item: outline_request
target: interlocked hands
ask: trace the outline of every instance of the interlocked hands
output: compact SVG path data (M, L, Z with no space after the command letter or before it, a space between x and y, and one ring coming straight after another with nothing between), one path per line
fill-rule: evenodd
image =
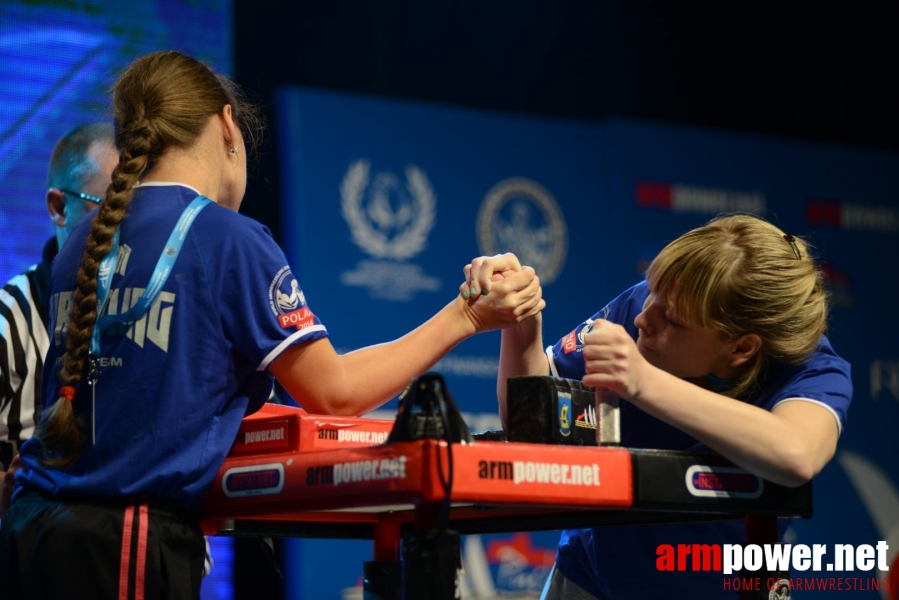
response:
M477 332L487 331L509 327L537 314L545 308L540 282L533 268L521 265L515 254L508 253L491 257L478 257L463 269L466 281L459 288Z

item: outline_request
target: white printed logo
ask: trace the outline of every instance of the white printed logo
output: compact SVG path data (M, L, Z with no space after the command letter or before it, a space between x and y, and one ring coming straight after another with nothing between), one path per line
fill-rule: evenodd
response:
M436 197L423 171L411 164L405 168L406 181L404 187L394 173L384 172L378 173L370 183L370 163L363 159L351 164L341 184L342 214L350 228L353 242L374 258L404 260L412 257L424 250L428 235L434 224Z
M303 293L299 288L298 282L293 275L289 266L284 266L277 272L270 285L269 295L270 297L270 306L275 316L290 313L306 305L305 297Z
M109 263L104 261L100 263L97 278L99 283L99 287L103 287L108 288L110 284L109 282L111 277L112 271L111 267Z
M312 327L316 327L315 322L315 316L306 305L306 300L289 266L284 266L276 274L270 285L269 292L269 304L282 329L296 327L297 331ZM321 325L316 326L321 329Z
M124 335L143 349L148 340L164 352L168 351L171 323L176 297L174 293L162 291L158 295L148 311L135 321L114 324L105 330L105 334ZM68 325L72 316L74 292L60 292L50 297L48 306L50 314L56 316L54 328L54 343L57 347L65 343ZM109 293L106 306L101 315L119 315L125 313L136 305L144 293L144 288L129 288L113 288ZM121 366L112 363L110 366Z
M597 421L595 407L591 405L587 405L583 414L577 416L575 423L576 427L591 429L596 429L597 425Z
M436 201L435 194L424 172L415 165L405 167L405 182L391 172L378 172L372 178L369 160L360 159L350 165L340 186L342 215L349 226L352 242L373 259L359 261L355 270L340 273L341 283L348 286L367 288L373 298L397 301L412 301L417 291L437 291L441 286L441 280L424 273L419 265L402 262L414 257L425 249L429 234L435 223Z
M595 320L591 318L585 319L585 321L583 326L577 335L578 345L579 348L582 348L584 344L584 339L585 335L592 332L592 327Z
M498 183L487 194L480 208L477 220L477 238L481 254L492 255L501 252L513 252L523 264L533 266L543 285L554 282L562 270L567 255L568 235L565 219L557 203L550 193L537 182L524 178L509 178Z

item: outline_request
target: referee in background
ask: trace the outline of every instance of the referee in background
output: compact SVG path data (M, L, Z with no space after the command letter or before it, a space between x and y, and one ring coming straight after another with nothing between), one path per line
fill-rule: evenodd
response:
M19 446L33 434L40 410L40 390L44 358L48 349L46 302L52 261L76 224L99 204L106 193L112 171L118 160L114 142L114 129L110 123L93 123L78 127L66 134L56 145L51 156L48 172L46 202L48 211L55 228L55 236L45 243L41 262L10 280L0 291L0 482L17 453ZM4 503L0 500L0 518Z

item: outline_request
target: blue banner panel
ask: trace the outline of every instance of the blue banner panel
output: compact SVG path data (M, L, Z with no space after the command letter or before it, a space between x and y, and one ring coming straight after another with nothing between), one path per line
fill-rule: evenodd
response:
M0 78L4 92L4 109L0 114L0 231L15 231L15 235L0 235L0 278L3 282L40 260L42 246L54 232L45 205L47 166L55 142L75 126L99 120L111 120L110 88L119 74L136 57L153 51L175 49L207 61L220 72L229 73L232 65L231 2L113 1L39 3L13 0L0 4Z
M838 352L852 363L855 398L835 458L815 481L815 518L792 524L787 540L801 544L823 544L833 553L835 544L889 544L888 562L895 565L899 543L899 468L894 424L899 420L899 316L891 307L897 290L889 261L899 249L899 200L890 192L899 157L870 151L629 121L589 124L543 120L287 88L277 98L282 163L284 235L289 260L299 274L310 305L331 331L333 345L344 350L393 339L424 321L457 293L462 266L473 256L511 250L539 270L547 303L543 326L546 343L553 343L642 276L645 268L666 242L722 213L753 212L812 242L824 270L832 302L829 336ZM472 537L463 542L467 592L473 598L513 592L536 598L556 539L555 533ZM498 427L494 388L498 356L499 336L491 333L466 342L435 368L447 377L450 389L473 429ZM291 576L291 597L352 598L359 593L360 562L371 556L368 544L303 542L291 546L301 565ZM836 589L815 591L815 598L842 593ZM378 415L392 417L394 402ZM872 336L862 319L874 320ZM869 588L855 594L877 597ZM793 590L799 598L813 593Z
M593 254L593 241L606 228L597 213L601 177L595 127L583 124L532 119L286 88L278 92L277 105L282 144L283 234L288 259L299 274L310 307L328 327L334 346L346 350L393 339L419 325L454 298L463 279L462 268L475 256L515 250L522 262L536 267L550 311L546 312L547 331L559 331L571 325L571 315L582 315L612 292L605 275L615 261L608 253ZM461 410L496 414L495 385L500 335L493 333L467 340L436 368L447 376L449 388Z
M594 253L595 241L604 235L607 221L616 221L616 207L600 206L603 185L596 125L528 118L287 88L279 91L276 101L281 148L283 197L283 235L288 259L299 276L310 307L326 323L336 348L344 351L396 338L425 321L455 296L463 279L462 269L473 257L512 251L538 271L550 311L546 313L547 332L565 331L620 286L606 280L616 258L609 252ZM495 392L500 336L492 332L464 342L434 368L446 376L449 389L473 429L499 429ZM290 585L298 597L340 598L343 589L353 588L361 575L361 561L370 556L370 546L303 541L295 548L309 577ZM538 590L544 561L526 562L513 577L507 551L503 576L506 590ZM482 564L479 586L493 585L489 564ZM482 544L472 546L473 556L487 556ZM383 415L392 418L397 405L391 401ZM546 542L551 548L558 536L548 535Z
M607 170L612 195L606 200L622 207L626 233L620 241L621 268L635 281L665 243L723 212L754 211L791 233L811 241L826 276L832 307L828 334L837 352L852 364L854 398L835 458L814 481L815 518L794 522L787 539L798 544L832 544L874 545L880 540L888 541L890 565L899 564L899 443L894 429L899 417L899 314L893 307L899 286L891 263L899 253L899 199L892 188L899 166L899 155L745 135L736 135L628 121L607 122L603 165ZM792 591L796 597L845 597L845 590ZM793 575L829 578L835 573L797 573ZM847 575L878 578L878 572L854 572ZM853 591L863 597L878 597L878 591Z

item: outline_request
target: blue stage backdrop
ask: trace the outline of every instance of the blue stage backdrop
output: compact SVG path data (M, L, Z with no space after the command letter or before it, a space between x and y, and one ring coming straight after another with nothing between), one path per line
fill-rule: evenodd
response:
M609 217L594 212L598 190L604 188L595 129L572 122L539 120L290 89L283 89L277 97L284 213L283 235L289 260L299 275L310 307L328 327L334 346L346 350L395 338L421 323L454 298L463 279L462 268L474 257L513 249L524 262L537 267L551 311L546 313L547 331L567 333L579 316L592 314L597 293L584 293L585 284L607 297L619 286L608 278L617 258L613 252L593 251ZM490 333L464 342L435 368L446 376L450 392L474 429L499 428L494 390L498 365L499 333ZM295 542L300 558L300 582L291 582L296 597L339 598L339 590L355 586L371 544L357 543L351 555L347 543ZM501 577L512 587L536 588L546 570L545 552L541 549L522 565L513 562L514 551L494 551L506 561ZM487 538L472 551L485 556L497 543ZM515 539L520 546L529 548L530 536ZM385 414L392 419L396 406L392 402ZM548 546L556 536L544 534Z
M94 0L87 2L43 2L4 0L0 6L0 82L3 92L4 109L0 112L0 257L0 278L2 282L40 260L43 244L54 234L45 204L47 166L54 143L74 126L98 120L111 120L110 88L119 73L135 58L150 51L176 49L201 59L227 74L232 68L232 9L230 0L203 0L188 2L173 0ZM213 539L213 552L218 565L204 582L203 598L227 599L233 597L231 540Z
M807 544L873 544L880 539L888 542L895 581L899 538L899 445L895 431L899 416L899 315L891 307L898 288L890 262L899 254L899 199L891 192L899 165L899 155L743 135L731 135L625 121L606 124L606 166L613 182L610 195L601 201L626 207L624 230L631 241L622 240L621 267L635 279L665 242L721 212L754 210L785 230L811 240L824 269L833 306L828 334L838 352L852 364L854 398L835 458L814 481L815 518L794 522L787 540ZM839 591L793 592L796 597L841 597ZM862 597L877 598L878 592L855 592ZM877 573L857 572L851 575L877 577Z
M53 234L44 202L47 166L55 141L76 125L97 120L111 120L110 88L117 76L135 57L152 51L174 49L193 55L228 74L232 65L231 3L208 0L187 3L170 0L149 1L33 2L11 0L0 3L0 81L3 85L4 107L0 117L0 231L15 231L15 235L0 235L0 280L5 281L39 259L44 242Z
M889 263L899 245L899 202L890 192L890 175L899 171L899 156L628 121L595 124L545 120L288 88L277 94L279 140L281 145L285 248L312 308L329 328L334 346L343 351L395 338L422 322L456 295L463 265L474 256L512 250L539 271L547 301L544 330L547 343L557 340L625 288L640 280L647 264L668 241L722 212L755 211L796 235L810 236L824 264L834 305L830 335L839 352L854 365L855 401L835 459L815 481L816 518L796 523L788 534L798 543L819 544L889 542L891 564L899 547L899 471L895 425L899 420L899 316L891 307L896 286ZM468 591L483 598L499 591L535 596L553 556L556 533L469 537L464 544ZM370 557L370 543L299 541L289 544L288 598L360 598L361 563ZM464 343L437 366L473 429L497 428L495 389L499 336L490 333ZM860 320L867 315L879 336L868 335ZM395 401L378 415L393 417Z

